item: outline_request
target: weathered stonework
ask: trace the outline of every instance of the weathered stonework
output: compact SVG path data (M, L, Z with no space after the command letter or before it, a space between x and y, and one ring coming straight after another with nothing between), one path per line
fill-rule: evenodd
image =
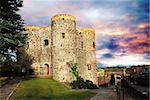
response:
M37 75L47 76L51 76L54 77L52 78L61 82L70 82L74 80L75 78L71 71L70 66L69 68L69 63L77 63L77 65L79 72L80 76L84 78L86 80L90 80L97 84L96 69L96 65L95 44L95 32L93 28L87 28L77 29L76 26L76 18L70 15L66 14L62 14L52 17L51 21L51 26L44 27L42 26L26 26L28 37L27 45L25 47L26 52L32 59L33 60L32 67Z

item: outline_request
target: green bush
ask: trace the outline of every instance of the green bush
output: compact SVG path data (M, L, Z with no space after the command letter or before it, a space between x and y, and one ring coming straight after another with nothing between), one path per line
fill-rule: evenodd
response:
M13 71L11 67L0 67L0 76L5 77L9 77L13 76Z
M84 81L84 79L80 77L79 78L71 83L71 87L74 89L97 89L98 88L97 85L93 84L93 82L88 80Z
M7 77L11 77L14 76L12 77L16 76L20 76L21 74L21 67L16 65L13 66L9 65L10 66L6 66L0 67L0 76Z
M79 75L78 69L77 68L77 64L76 63L74 64L70 63L69 65L72 71L72 73L76 78L78 80L75 80L70 84L73 89L97 89L98 88L97 85L93 84L93 82L89 80L84 81L84 79L80 76Z

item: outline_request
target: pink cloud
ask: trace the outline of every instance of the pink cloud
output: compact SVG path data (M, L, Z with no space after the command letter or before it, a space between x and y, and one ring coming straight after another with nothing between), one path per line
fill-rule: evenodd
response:
M141 29L146 28L144 27L150 26L149 22L143 22L139 23L137 27Z
M128 34L122 36L123 38L118 41L117 42L118 45L122 47L127 48L127 51L130 52L139 53L143 53L149 50L149 48L150 50L149 45L144 45L146 42L147 44L150 43L150 38L148 37L144 34L137 34L129 33L131 34L126 35ZM133 38L131 40L127 41L126 42L125 38Z

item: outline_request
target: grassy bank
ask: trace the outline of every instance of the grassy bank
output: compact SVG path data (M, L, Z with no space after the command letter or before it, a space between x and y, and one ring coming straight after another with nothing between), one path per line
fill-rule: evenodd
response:
M51 79L47 78L31 78L27 80L25 80L23 81L11 98L11 100L86 100L90 97L94 95L93 93L87 92L81 92L76 90L72 90L72 89L66 87L60 83Z
M0 87L1 87L7 83L9 79L8 77L0 77Z

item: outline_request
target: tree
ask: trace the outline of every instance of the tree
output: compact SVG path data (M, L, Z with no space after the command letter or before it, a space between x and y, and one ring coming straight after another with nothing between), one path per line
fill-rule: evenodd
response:
M26 41L26 34L24 34L25 29L24 28L24 23L21 17L17 12L20 10L18 9L24 5L22 5L23 1L21 0L1 0L0 3L0 62L1 64L8 61L12 61L12 58L17 58L18 54L18 49L24 45Z

